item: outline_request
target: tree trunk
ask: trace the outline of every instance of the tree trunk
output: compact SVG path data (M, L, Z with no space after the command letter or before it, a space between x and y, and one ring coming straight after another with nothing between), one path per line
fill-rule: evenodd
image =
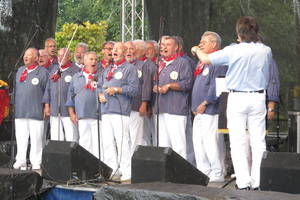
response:
M57 8L57 0L41 0L31 1L9 0L0 1L0 60L0 78L12 85L13 73L11 73L23 64L23 57L22 53L25 47L29 47L44 48L44 40L49 37L54 37L56 24ZM44 32L37 27L41 27L45 32ZM12 74L9 78L8 79L8 74ZM21 58L19 62L17 61Z
M182 37L184 41L184 51L189 54L191 47L199 44L200 38L203 33L208 30L209 24L210 4L210 0L145 0L146 13L148 18L148 25L149 39L158 41L159 37L160 18L163 17L165 20L165 24L164 29L162 32L163 35L178 36Z

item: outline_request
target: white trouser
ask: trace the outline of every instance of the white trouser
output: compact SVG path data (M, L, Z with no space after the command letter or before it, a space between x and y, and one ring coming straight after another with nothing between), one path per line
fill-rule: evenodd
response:
M159 146L162 147L170 147L176 152L184 158L186 159L187 158L186 147L186 136L185 132L186 126L187 116L176 115L172 115L167 113L161 113L163 114L159 114ZM156 119L157 115L155 115L155 126L157 122Z
M129 116L122 116L118 114L103 114L102 117L102 131L104 155L103 159L104 163L113 169L113 174L118 172L118 167L120 164L120 169L123 176L131 176L131 156L129 140Z
M218 135L217 131L218 125L218 115L198 114L194 117L193 132L193 139L197 168L206 175L210 175L218 177L222 175L223 172L220 159L218 143Z
M186 133L186 137L187 155L187 159L192 165L196 166L195 154L194 150L193 141L193 131L192 118L191 113L190 111L188 116L187 116Z
M142 143L143 133L144 127L144 116L140 116L139 113L140 112L134 111L132 110L130 114L130 121L129 128L130 138L131 152L131 156L132 156L134 152L137 145L141 145Z
M217 138L218 138L218 140L219 154L220 158L221 166L223 170L224 174L225 177L227 173L226 154L226 146L224 136L224 134L220 133Z
M230 137L231 155L237 180L236 182L239 188L243 188L248 186L252 186L254 188L260 186L260 167L263 153L266 149L265 136L265 119L266 113L265 94L255 93L230 93L228 99L227 113L228 121L228 125ZM251 148L252 156L252 168L250 174L246 153L246 144L247 140L246 129L246 124L248 127L250 144Z
M79 139L79 144L96 157L99 158L99 152L98 129L97 120L95 119L81 119L78 121ZM99 134L101 135L100 133L101 121L99 121ZM101 144L102 142L101 137L100 138L100 147L102 146ZM101 150L101 158L103 157L102 148Z
M51 116L50 118L51 134L51 140L55 140L64 141L64 140L74 142L72 141L78 142L79 136L78 130L77 126L74 125L70 119L70 117L60 117L60 124L58 124L58 119L58 117ZM58 134L58 125L60 126L59 137Z
M41 162L42 158L42 149L43 151L42 141L44 126L44 121L40 120L28 119L23 118L17 119L15 119L16 140L17 144L17 148L16 163L21 166L21 165L26 166L26 157L28 145L28 140L30 136L30 145L31 143L30 152L30 160L33 169L39 169L40 167Z

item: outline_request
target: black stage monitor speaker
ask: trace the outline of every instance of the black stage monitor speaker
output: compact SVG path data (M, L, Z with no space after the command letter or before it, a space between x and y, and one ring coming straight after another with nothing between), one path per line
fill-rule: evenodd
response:
M189 184L194 184L207 186L209 179L208 177L170 148L168 147L156 147L142 146L138 146L135 151L132 157L132 176L131 183L159 182L167 182Z
M68 181L74 179L75 177L81 180L86 180L95 179L97 174L99 174L99 160L93 155L85 149L75 142L57 141L53 141L49 140L43 151L42 160L42 175L44 178L56 181ZM112 169L105 164L106 163L100 162L100 168L101 174L105 179L109 179L112 172Z
M261 167L261 175L260 182L261 180L260 186L262 190L269 191L275 191L296 194L300 194L300 154L283 152L265 152L262 160Z
M30 199L29 197L40 192L40 190L43 184L43 181L39 174L35 172L31 171L24 170L20 170L5 168L0 168L0 199L3 200L10 200L15 199L13 200Z

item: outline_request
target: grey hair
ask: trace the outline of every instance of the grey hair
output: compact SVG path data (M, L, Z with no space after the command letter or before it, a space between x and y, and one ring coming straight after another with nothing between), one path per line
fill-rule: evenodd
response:
M85 62L89 54L95 54L98 61L98 54L97 56L96 52L92 51L88 52L84 55L84 60Z
M145 43L152 43L157 51L158 53L159 51L159 44L154 40L150 40Z
M133 42L135 43L138 50L139 49L146 50L146 42L143 40L134 40ZM136 44L141 44L139 45Z
M207 31L201 36L204 37L210 37L210 41L212 42L216 42L217 46L216 48L219 49L221 48L222 39L221 38L216 32Z
M77 48L78 47L82 47L86 49L86 53L87 51L88 53L89 47L86 43L81 42L77 44L76 47Z

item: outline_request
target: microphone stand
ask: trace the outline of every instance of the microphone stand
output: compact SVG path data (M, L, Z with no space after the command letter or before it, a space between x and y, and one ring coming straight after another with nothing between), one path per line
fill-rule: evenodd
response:
M79 27L78 23L74 31L70 41L69 42L68 46L64 54L63 58L61 62L61 64L59 64L58 71L56 72L58 76L58 80L57 84L58 90L58 117L57 115L58 119L58 141L60 141L60 131L61 115L61 81L62 67L61 69L62 64L64 61L67 53L73 40L76 33Z
M96 75L94 79L96 87L96 95L95 93L96 107L97 123L97 127L98 141L98 145L99 161L99 173L97 179L101 181L104 181L104 178L101 172L102 168L101 155L101 141L100 136L101 138L100 129L100 111L99 107L98 92L98 76L99 76L106 70L104 69L97 75Z
M105 182L104 179L104 178L101 172L102 167L101 156L101 145L100 135L101 137L100 130L100 111L99 107L98 92L98 77L102 75L105 70L106 69L104 69L97 74L96 73L92 80L88 81L88 83L83 86L80 90L71 97L72 99L74 98L85 89L85 87L93 81L95 82L96 86L96 90L95 94L96 100L96 107L97 125L98 141L98 145L99 161L99 174L97 178L97 179Z
M156 123L157 128L156 126L157 134L157 147L159 147L159 94L160 96L159 89L156 94L156 110L157 116L156 120L157 124ZM164 27L165 23L165 19L162 17L160 17L160 21L159 34L159 39L160 37L159 43L159 47L161 46L161 42L163 34ZM159 68L159 56L157 56L156 65L157 63L158 69L156 71L157 83L157 87L159 87L159 72L158 74Z
M281 95L279 95L279 104L277 106L277 123L276 127L277 135L277 151L279 152L280 139L281 139L279 134L280 132L280 125L279 120L280 112L279 114L280 110L280 105L282 105Z
M9 74L7 78L10 79L12 76L13 82L13 91L11 95L13 95L12 97L14 100L14 105L15 103L16 84L16 76L17 68L21 59L27 48L28 48L32 41L35 37L39 30L38 27L28 42L29 36L20 55L17 61L14 66L14 67ZM13 110L12 113L12 122L11 120L12 127L12 131L10 145L10 155L11 159L10 163L10 167L13 167L13 163L15 155L14 146L15 145L13 141L14 141L15 137L15 110ZM33 25L32 25L29 31L28 35L30 35Z

